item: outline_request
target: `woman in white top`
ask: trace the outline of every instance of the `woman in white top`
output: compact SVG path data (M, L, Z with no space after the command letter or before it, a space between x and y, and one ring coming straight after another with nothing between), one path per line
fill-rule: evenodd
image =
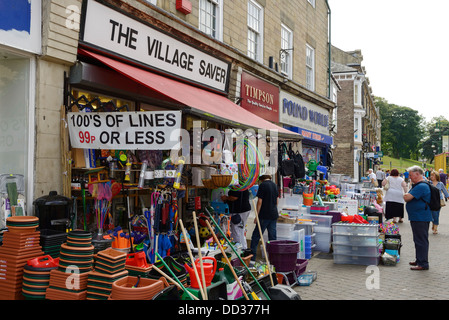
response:
M399 217L399 222L403 222L404 212L404 200L403 196L407 191L407 186L403 178L399 176L399 171L396 169L392 169L390 175L390 176L384 179L381 186L385 186L388 182L390 186L385 195L384 200L386 204L385 209L385 220L393 219L393 223L397 223Z

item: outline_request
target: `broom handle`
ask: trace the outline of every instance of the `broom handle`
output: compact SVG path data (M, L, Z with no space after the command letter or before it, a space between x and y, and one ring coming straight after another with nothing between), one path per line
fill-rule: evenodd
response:
M222 254L226 261L226 262L230 269L242 292L246 299L246 300L250 300L246 293L246 292L243 287L243 286L240 281L225 252L221 244L211 226L208 220L206 220L206 223L210 231Z
M268 300L271 300L270 296L267 294L257 279L251 271L243 260L238 254L235 248L232 244L226 237L225 233L223 231L214 219L208 208L205 208L206 213L207 212L218 231L220 231L221 234L229 246L233 251L236 255L249 274L255 282Z
M269 276L270 278L271 284L274 288L274 283L272 278L271 269L271 268L266 250L265 243L262 232L259 219L258 216L257 205L254 198L252 200L254 207L255 215L258 228L260 236L262 242L262 246L264 253L265 258L268 269Z
M153 268L163 276L165 277L180 289L187 293L193 300L199 300L196 296L192 295L181 283L175 276L176 280L176 281L161 270L153 264L152 268ZM166 262L163 262L164 264L168 269L171 273L171 271L165 263ZM161 259L162 261L164 260L162 259Z
M188 251L189 256L192 262L192 267L194 271L198 284L201 295L203 298L203 300L207 300L204 298L206 297L203 291L203 289L197 269L195 265L195 261L194 259L189 245L188 242L187 234L183 224L182 220L179 220L180 224L185 241Z
M206 284L204 270L202 255L201 250L199 235L199 231L197 223L196 214L195 210L191 213L193 214L193 219L195 230L196 239L197 243L198 250L198 254L200 262L201 273L203 288L207 288ZM207 300L207 289L205 289L204 292L206 300Z

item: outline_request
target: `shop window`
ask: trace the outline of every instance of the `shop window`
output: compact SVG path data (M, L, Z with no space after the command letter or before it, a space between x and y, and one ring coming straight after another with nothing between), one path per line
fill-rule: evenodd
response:
M0 95L1 99L0 108L0 174L21 174L26 176L27 171L28 143L28 134L29 90L30 68L30 60L26 59L8 56L7 58L3 58L3 53L0 59Z
M263 61L263 56L262 52L263 44L263 8L258 4L251 0L248 3L248 56L251 58L261 62Z

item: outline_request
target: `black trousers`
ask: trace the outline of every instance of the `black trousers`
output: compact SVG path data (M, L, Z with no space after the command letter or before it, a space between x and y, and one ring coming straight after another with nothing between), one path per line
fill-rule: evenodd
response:
M429 243L428 234L430 222L416 221L410 221L413 236L413 240L415 244L415 251L416 261L417 265L425 268L429 267L428 257L429 247Z

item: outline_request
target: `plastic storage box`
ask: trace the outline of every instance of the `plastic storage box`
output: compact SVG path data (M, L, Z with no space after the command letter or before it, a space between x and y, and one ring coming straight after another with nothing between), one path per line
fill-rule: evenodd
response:
M374 256L353 255L337 254L333 253L334 263L337 264L347 264L368 265L379 265L380 253Z
M327 215L315 214L299 214L298 218L301 219L307 219L311 220L317 224L317 227L328 227L330 228L332 224L332 216Z
M351 245L333 244L333 253L339 255L346 255L367 256L375 256L379 253L381 249L381 245L379 244L375 246L357 246Z
M351 245L356 246L376 246L378 243L378 236L365 236L349 235L333 233L332 238L333 236L333 244Z
M344 235L368 236L377 236L379 232L379 225L377 224L363 224L351 223L347 223L339 222L341 223L336 223L332 224L333 233Z

